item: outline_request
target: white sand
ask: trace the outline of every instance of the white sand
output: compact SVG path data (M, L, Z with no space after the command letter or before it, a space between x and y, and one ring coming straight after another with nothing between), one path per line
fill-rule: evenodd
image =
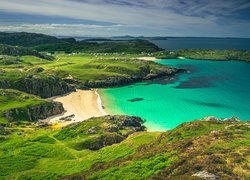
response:
M158 60L154 57L138 57L137 59L149 61L153 61Z
M62 103L65 110L66 111L62 114L50 117L45 120L46 121L53 124L56 123L60 123L69 124L82 121L88 119L92 117L97 117L105 115L107 115L104 110L103 108L101 99L99 95L96 90L75 90L77 91L64 96L59 96L54 98L53 100ZM63 121L58 119L68 116L73 115L74 113L75 117L71 118L73 120L69 121Z

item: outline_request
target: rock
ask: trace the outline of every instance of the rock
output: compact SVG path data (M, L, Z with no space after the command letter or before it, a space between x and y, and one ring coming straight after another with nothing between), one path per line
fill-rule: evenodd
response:
M232 118L227 118L223 119L223 121L231 123L238 122L240 122L240 119L237 117L230 117Z
M36 125L37 128L43 128L49 126L49 123L43 121L39 121Z
M210 134L217 135L221 132L217 130L214 130L210 132Z
M106 131L111 132L116 132L120 129L115 125L109 125L106 129Z
M97 130L96 127L91 127L87 132L87 134L95 134Z
M37 68L32 69L33 72L38 73L43 72L45 70L41 67L37 67Z
M194 177L198 177L202 179L209 180L215 180L219 179L219 176L215 175L216 174L209 173L206 171L200 171L192 175Z
M71 114L73 115L66 116L59 119L59 120L64 121L71 121L73 117L74 119L75 115L76 114Z
M21 120L26 119L24 120L31 121L37 121L41 119L46 119L47 117L59 114L61 114L64 110L62 103L56 102L48 102L44 103L32 106L28 106L27 108L15 108L4 112L4 117L5 117L11 121L16 122L14 121L19 121L20 117L22 118Z
M221 120L221 119L218 118L213 116L208 116L206 117L201 119L201 121L212 121L217 122Z
M144 121L140 118L135 116L125 116L124 119L123 118L120 122L120 126L123 127L141 127L141 125L143 122Z
M54 96L63 94L74 91L75 87L66 83L66 82L59 78L55 76L50 76L46 77L35 75L37 76L31 75L26 76L28 77L22 78L21 78L15 81L1 80L0 83L0 88L7 88L19 90L27 93L37 95L43 98L48 98Z
M77 145L77 146L82 148L78 150L84 149L97 150L102 148L103 147L118 143L119 143L125 139L126 138L118 134L105 134L100 136L99 136L91 138L91 139L86 140L82 142Z

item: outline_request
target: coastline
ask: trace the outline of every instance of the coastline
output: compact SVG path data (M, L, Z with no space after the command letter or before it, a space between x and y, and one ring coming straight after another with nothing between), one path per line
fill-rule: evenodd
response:
M50 124L59 124L62 126L68 125L74 123L83 121L92 117L98 117L102 116L107 115L103 108L102 101L100 96L98 93L97 89L89 90L82 90L78 89L74 92L67 94L63 96L59 96L52 98L53 100L54 101L62 103L65 110L63 113L55 116L52 116L42 121L46 122Z
M159 60L155 57L140 57L136 58L136 59L148 61L152 61Z
M108 115L109 114L105 112L102 100L100 94L98 92L98 88L97 90L96 88L95 93L97 96L97 103L99 111L104 115Z

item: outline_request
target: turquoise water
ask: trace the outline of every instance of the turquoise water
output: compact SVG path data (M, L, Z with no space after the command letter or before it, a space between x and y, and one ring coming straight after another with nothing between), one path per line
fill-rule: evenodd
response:
M171 80L161 80L146 82L118 88L105 89L101 91L103 101L106 111L110 112L113 114L123 114L139 116L146 120L145 124L149 130L164 130L171 129L182 123L207 116L216 116L222 118L236 116L244 120L250 120L250 92L250 63L235 61L219 61L191 60L162 60L156 61L159 63L189 70L189 73L183 73Z

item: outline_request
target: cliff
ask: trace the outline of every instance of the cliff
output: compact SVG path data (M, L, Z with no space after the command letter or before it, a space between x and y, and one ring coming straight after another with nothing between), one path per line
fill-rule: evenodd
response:
M70 92L74 90L74 87L71 86L61 79L55 76L39 75L34 75L30 74L25 77L20 77L17 79L12 79L8 78L0 79L0 88L9 89L14 89L22 91L28 93L40 96L40 97L45 98L63 94Z
M41 99L38 97L24 93L19 91L7 89L0 89L0 123L4 124L10 122L15 122L26 121L34 122L40 119L44 119L50 116L56 115L61 113L64 111L63 107L61 103L55 102L50 101Z

